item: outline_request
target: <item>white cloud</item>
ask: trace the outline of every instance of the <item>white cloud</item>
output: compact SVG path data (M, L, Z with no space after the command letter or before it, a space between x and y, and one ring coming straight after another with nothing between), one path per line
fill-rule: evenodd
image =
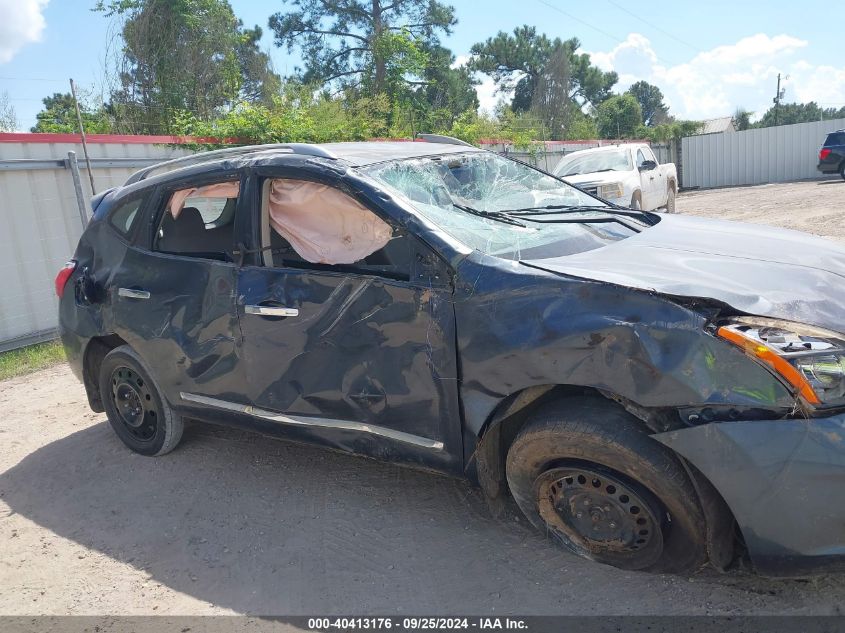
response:
M496 85L491 77L480 73L476 73L476 78L481 82L476 86L476 90L478 97L480 106L480 110L492 113L498 101L502 95L496 93ZM450 67L455 68L459 67L468 63L470 59L470 55L458 55Z
M10 61L21 48L29 43L39 41L45 25L43 11L49 0L0 0L0 15L2 19L0 23L0 64Z
M810 46L807 41L785 34L771 36L761 33L745 37L734 43L720 46L699 53L684 63L670 63L660 57L647 37L638 33L630 33L626 39L608 51L589 52L593 63L605 71L614 70L619 74L619 82L613 90L621 92L637 81L645 80L661 88L672 114L683 119L704 119L732 115L739 107L752 111L759 117L772 105L778 73L782 74L787 102L804 102L813 100L825 107L845 105L845 67L817 66L799 57ZM495 93L495 86L489 76L478 74L483 83L477 87L481 107L491 111L502 95ZM455 65L466 63L470 56L462 55L456 59Z
M828 66L815 66L796 57L808 46L808 42L785 34L770 36L762 33L743 38L733 44L720 46L698 54L686 63L671 65L660 59L647 37L632 32L627 39L609 51L590 53L594 63L605 70L615 70L621 78L615 90L624 90L637 80L646 80L661 88L672 113L681 118L700 119L731 115L739 106L762 115L771 105L776 87L776 78L779 71L785 78L786 100L802 102L812 100L830 105L845 105L845 69Z
M790 68L790 78L786 84L791 93L787 95L789 101L794 100L798 102L815 101L823 107L842 107L845 103L845 67L821 66L814 67L800 60Z

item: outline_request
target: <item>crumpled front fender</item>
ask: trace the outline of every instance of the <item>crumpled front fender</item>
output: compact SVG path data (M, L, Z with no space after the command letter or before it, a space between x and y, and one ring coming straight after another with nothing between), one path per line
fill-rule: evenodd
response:
M685 458L706 476L728 504L742 532L753 563L760 573L771 575L796 575L845 568L845 414L819 419L723 422L657 434L652 436Z

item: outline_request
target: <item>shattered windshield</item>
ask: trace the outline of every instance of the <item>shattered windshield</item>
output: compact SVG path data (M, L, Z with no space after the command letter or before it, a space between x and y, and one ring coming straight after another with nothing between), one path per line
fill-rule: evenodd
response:
M370 166L364 172L392 191L406 197L423 216L466 245L486 254L513 260L551 258L594 249L637 233L649 224L630 218L607 217L615 211L603 202L541 171L489 152L472 153L393 161Z
M628 150L621 149L584 153L580 155L576 152L562 159L555 171L557 175L562 177L581 174L611 171L629 171L633 169Z

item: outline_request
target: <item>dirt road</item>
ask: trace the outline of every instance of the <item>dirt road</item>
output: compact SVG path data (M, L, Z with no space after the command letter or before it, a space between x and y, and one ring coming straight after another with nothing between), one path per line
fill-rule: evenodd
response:
M0 614L406 614L411 613L624 614L838 614L845 590L845 576L826 576L807 581L761 579L740 571L725 575L705 572L689 578L622 572L564 554L514 515L498 520L491 519L479 493L463 482L251 434L201 425L189 426L181 447L164 458L151 459L132 454L115 437L102 415L89 412L82 387L64 366L0 383ZM801 184L797 191L836 191L833 200L805 210L802 194L756 188L694 193L680 197L681 210L713 215L727 204L732 210L718 215L786 225L796 222L842 239L845 234L831 216L845 199L845 184Z
M678 213L765 224L804 231L832 239L845 240L845 181L837 176L825 180L683 192L677 199Z

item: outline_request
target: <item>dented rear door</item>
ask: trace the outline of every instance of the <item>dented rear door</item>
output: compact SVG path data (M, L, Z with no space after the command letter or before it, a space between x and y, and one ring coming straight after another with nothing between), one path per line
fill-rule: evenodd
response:
M110 272L106 285L108 308L104 314L113 322L109 329L127 341L146 362L167 398L175 406L190 404L184 396L188 394L236 399L242 390L243 373L237 355L238 325L235 303L237 264L201 255L176 254L156 251L155 239L165 204L173 190L196 185L194 180L178 181L157 192L150 206L147 235L126 250L119 266ZM212 180L225 181L241 178L239 172L214 173ZM229 250L235 246L221 243L214 248Z

